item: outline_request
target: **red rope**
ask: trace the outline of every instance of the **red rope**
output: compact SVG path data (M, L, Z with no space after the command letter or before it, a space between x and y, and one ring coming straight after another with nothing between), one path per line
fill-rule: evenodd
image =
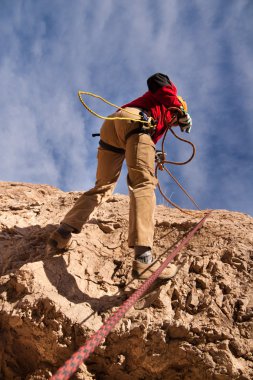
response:
M68 380L77 370L83 361L85 361L95 349L105 338L130 308L147 290L179 252L190 240L193 236L201 227L212 211L208 211L205 215L189 233L181 241L155 272L142 284L140 288L135 291L119 308L118 310L111 315L100 329L96 332L86 341L85 345L81 346L65 363L49 380Z

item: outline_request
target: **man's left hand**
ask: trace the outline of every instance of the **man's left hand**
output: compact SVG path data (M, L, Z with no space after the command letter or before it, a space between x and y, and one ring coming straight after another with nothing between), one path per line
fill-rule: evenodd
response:
M190 132L192 125L192 120L190 114L188 112L184 112L184 114L180 115L178 118L178 125L179 125L182 132L190 133Z

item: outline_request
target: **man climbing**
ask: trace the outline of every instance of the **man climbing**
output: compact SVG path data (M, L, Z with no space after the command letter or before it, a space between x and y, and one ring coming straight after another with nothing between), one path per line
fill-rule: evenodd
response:
M181 97L177 96L177 89L166 74L156 73L147 80L148 90L145 94L122 107L110 116L114 120L105 120L100 131L100 139L97 157L98 161L95 186L81 195L73 207L66 215L58 228L50 236L48 242L49 249L55 249L61 251L66 250L70 244L72 233L80 233L83 226L87 221L94 210L112 194L120 174L124 159L126 159L128 173L127 180L130 198L128 245L134 249L133 275L141 279L147 278L160 266L159 262L153 262L152 252L154 229L155 195L155 189L157 182L154 171L155 157L156 153L155 145L165 132L167 126L172 120L173 116L177 116L174 125L179 125L182 131L189 132L192 124L191 118L188 112L186 103ZM177 267L171 263L161 274L160 278L167 279L173 277L177 271ZM172 106L175 109L169 110Z

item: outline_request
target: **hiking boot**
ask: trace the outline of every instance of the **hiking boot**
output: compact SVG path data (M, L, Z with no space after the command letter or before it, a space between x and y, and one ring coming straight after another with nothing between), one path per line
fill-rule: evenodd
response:
M62 251L67 250L70 245L72 236L70 232L67 236L64 236L58 229L51 233L47 242L47 246L49 250L52 249L58 250Z
M148 264L141 262L137 260L133 260L133 277L135 278L142 279L146 279L150 277L161 265L162 264L158 261L154 263ZM158 277L160 279L165 279L163 280L169 279L175 276L178 270L177 266L174 264L169 264L162 272Z

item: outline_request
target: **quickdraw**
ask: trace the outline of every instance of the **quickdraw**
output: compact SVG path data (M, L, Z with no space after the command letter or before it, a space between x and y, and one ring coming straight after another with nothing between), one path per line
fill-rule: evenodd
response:
M199 211L201 210L198 205L194 200L165 165L167 164L180 165L184 165L190 162L194 158L196 151L194 144L188 140L182 138L177 135L171 128L176 125L177 116L174 116L169 124L166 129L162 141L162 149L156 156L156 162L155 173L157 180L158 178L158 170L163 171L165 170L173 180L190 200ZM190 145L192 148L192 154L186 161L180 162L166 160L166 153L164 147L165 143L165 139L167 134L169 130L175 138ZM127 110L112 103L100 96L90 92L84 91L78 91L78 95L79 99L82 104L90 113L99 118L105 120L134 120L130 117L121 117L119 116L115 117L103 116L97 113L90 108L83 100L82 95L86 95L94 97L101 100L107 104L119 110L123 110L131 115L137 116L136 115ZM164 193L161 188L160 184L158 180L158 188L161 194L168 203L182 212L188 214L192 213L183 209L178 205L169 199ZM154 119L150 118L141 117L140 123L143 123L143 129L153 128ZM179 108L175 107L170 107L167 111L171 111L182 112ZM99 134L93 134L93 136L99 136Z

